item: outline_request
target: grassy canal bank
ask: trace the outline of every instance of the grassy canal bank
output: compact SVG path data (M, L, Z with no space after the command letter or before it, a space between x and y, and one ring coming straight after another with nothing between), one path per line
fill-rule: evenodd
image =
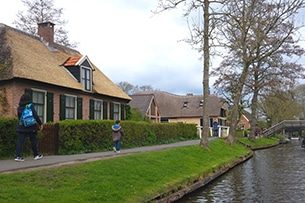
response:
M161 151L147 152L91 162L82 163L82 164L57 168L5 174L0 174L0 189L1 193L0 198L0 202L94 202L150 202L158 201L164 197L167 197L193 185L197 182L204 182L217 173L224 171L236 164L252 155L253 151L240 144L236 144L232 146L227 145L223 139L218 139L210 142L210 151L203 149L198 146L190 146L174 148ZM278 141L274 139L259 139L254 143L262 146L277 143Z

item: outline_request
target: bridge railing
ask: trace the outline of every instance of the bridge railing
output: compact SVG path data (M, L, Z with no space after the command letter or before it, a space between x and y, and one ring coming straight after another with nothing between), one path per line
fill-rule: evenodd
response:
M305 120L285 120L281 122L262 132L262 135L265 137L267 137L284 130L287 128L305 128Z
M228 136L229 130L230 127L228 126L223 126L219 125L218 128L218 137L224 137ZM202 128L204 127L200 126L197 126L197 128L200 140L202 137ZM209 127L210 132L210 136L213 137L213 128L211 127Z

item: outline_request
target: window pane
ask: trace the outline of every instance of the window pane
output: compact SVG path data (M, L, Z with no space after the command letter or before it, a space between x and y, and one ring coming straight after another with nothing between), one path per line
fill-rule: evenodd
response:
M74 119L74 110L72 109L66 109L66 119Z
M119 120L120 118L120 104L114 104L114 113L113 111L114 120Z
M90 91L91 89L91 78L90 69L84 68L82 68L81 71L81 82L85 89Z
M76 98L67 96L66 99L66 107L74 108L75 104L75 99Z
M35 108L39 117L43 123L45 121L44 118L45 110L44 112L45 106L45 92L35 91L33 91L32 98L32 100L35 106Z
M70 96L66 96L66 119L75 119L76 107L75 109L76 97Z
M97 120L103 119L102 118L102 101L95 100L94 103L94 119Z

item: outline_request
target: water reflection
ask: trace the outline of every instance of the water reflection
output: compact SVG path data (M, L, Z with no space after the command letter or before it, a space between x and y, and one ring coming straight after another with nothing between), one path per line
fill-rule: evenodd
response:
M187 203L196 202L200 203L211 202L239 202L249 203L256 202L263 202L270 203L274 202L285 203L296 203L305 202L305 149L300 148L301 142L297 140L292 140L291 144L283 144L273 148L256 151L252 159L236 167L221 177L220 177L208 185L194 192L180 200L176 203Z

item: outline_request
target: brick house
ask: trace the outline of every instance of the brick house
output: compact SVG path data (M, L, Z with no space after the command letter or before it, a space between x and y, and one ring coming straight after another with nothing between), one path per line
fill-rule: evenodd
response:
M0 23L0 115L4 117L16 117L19 100L21 95L26 92L31 94L38 113L43 122L56 121L68 119L125 119L126 116L125 107L129 102L132 99L126 94L95 66L88 57L73 49L54 43L54 24L49 22L38 24L38 32L39 36L34 36Z
M252 116L249 112L245 111L244 111L238 123L238 127L242 129L247 130L251 128L250 121L251 118L252 120Z

